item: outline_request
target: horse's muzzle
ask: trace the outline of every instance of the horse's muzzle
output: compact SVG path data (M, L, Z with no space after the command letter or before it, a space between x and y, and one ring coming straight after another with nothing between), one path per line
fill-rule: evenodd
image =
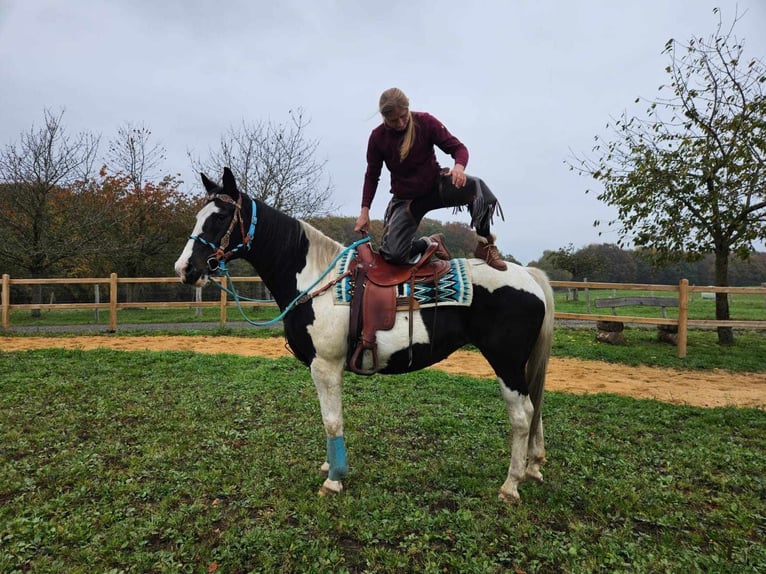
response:
M175 271L179 277L181 282L188 285L193 285L198 287L203 286L208 282L209 278L207 271L202 271L188 264L182 265L176 265Z

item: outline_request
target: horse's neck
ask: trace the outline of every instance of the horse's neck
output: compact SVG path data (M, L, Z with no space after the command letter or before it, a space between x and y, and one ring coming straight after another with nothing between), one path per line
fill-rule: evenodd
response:
M281 309L285 308L306 285L297 285L298 273L304 274L301 278L315 279L331 263L333 258L343 248L339 244L297 220L259 202L258 221L252 246L246 256Z

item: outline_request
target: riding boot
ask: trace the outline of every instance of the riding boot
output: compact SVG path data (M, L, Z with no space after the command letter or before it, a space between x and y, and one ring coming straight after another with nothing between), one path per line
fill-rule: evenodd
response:
M429 244L437 243L437 247L433 254L435 258L448 261L451 260L451 255L446 247L444 243L445 239L443 234L439 233L429 236L424 236L422 239L426 241Z
M474 254L476 258L480 259L486 262L487 264L495 269L503 271L507 269L507 264L501 257L498 249L494 242L495 238L493 234L486 237L478 236L478 244Z

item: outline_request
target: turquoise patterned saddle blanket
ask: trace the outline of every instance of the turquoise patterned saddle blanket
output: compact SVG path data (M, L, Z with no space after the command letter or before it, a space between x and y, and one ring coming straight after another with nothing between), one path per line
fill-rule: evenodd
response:
M438 279L436 286L433 282L414 283L414 298L421 307L449 305L456 306L470 306L473 298L473 286L470 268L465 259L451 259L450 264L450 270ZM353 282L352 277L346 276L334 286L334 300L336 304L351 304ZM351 262L356 256L356 250L351 250L344 255L339 262L338 277L346 273ZM407 282L396 285L396 297L406 298L410 297L411 285Z

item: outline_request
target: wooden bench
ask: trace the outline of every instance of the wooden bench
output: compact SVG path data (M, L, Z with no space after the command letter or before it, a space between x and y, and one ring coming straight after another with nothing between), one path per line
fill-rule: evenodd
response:
M612 315L617 315L617 307L632 306L644 306L661 307L663 318L667 318L666 308L679 306L678 298L668 297L612 297L594 300L597 308L612 308ZM598 321L596 337L597 341L613 344L624 344L625 340L623 335L624 323L619 321ZM677 345L677 326L671 325L658 325L658 340Z

